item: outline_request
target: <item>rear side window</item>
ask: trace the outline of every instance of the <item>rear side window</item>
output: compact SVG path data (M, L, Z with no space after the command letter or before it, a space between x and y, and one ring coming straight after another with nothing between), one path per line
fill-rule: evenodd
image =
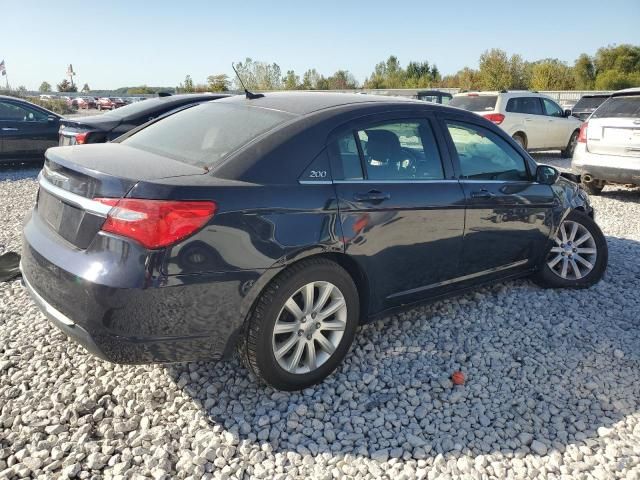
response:
M541 104L539 99L535 97L521 97L519 98L512 98L508 100L506 110L508 112L527 114L543 115Z
M458 156L462 175L465 179L519 181L529 179L525 161L507 142L492 132L479 126L458 122L447 122L447 127L450 134Z
M475 112L490 111L494 110L498 97L494 95L464 95L460 96L456 96L450 101L449 105L452 106Z
M343 180L357 180L365 178L372 180L436 180L444 178L442 163L433 133L428 122L408 120L373 125L347 133L338 139L335 145Z
M293 118L293 115L284 112L243 105L233 105L218 103L207 103L175 113L143 129L121 142L129 146L171 158L191 165L210 167L217 163L227 155L238 149L258 136Z
M640 96L621 96L610 98L599 107L592 115L591 119L600 118L640 118Z

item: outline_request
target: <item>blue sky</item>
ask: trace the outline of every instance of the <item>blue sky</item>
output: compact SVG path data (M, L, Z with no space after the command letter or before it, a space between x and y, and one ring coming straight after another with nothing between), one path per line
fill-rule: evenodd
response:
M35 90L44 79L55 86L64 76L67 64L73 63L78 84L88 83L94 89L136 85L175 86L189 73L197 83L203 83L209 74L232 73L230 63L247 57L279 64L283 72L292 68L299 74L312 67L328 76L338 69L349 69L361 83L371 72L375 64L394 53L405 66L410 60L435 62L443 74L455 72L466 65L476 67L479 55L488 48L497 47L531 60L552 57L571 62L582 52L593 53L601 46L625 43L640 44L640 1L534 1L530 2L476 1L438 2L431 4L425 1L366 2L332 1L317 2L291 1L221 3L196 0L186 2L157 0L151 2L114 0L107 2L0 0L0 59L6 60L10 84Z

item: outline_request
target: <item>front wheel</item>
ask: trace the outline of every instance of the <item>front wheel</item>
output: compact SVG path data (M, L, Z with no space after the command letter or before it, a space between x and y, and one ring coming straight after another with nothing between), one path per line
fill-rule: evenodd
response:
M534 279L539 284L544 287L555 288L584 288L592 286L602 278L608 263L608 248L604 235L598 226L589 216L582 212L575 210L569 213L558 229L554 237L554 242Z
M299 390L320 382L337 368L349 350L359 321L359 298L357 289L349 274L340 266L328 259L311 259L299 263L284 271L266 287L248 320L247 335L242 355L248 368L264 383L281 390Z

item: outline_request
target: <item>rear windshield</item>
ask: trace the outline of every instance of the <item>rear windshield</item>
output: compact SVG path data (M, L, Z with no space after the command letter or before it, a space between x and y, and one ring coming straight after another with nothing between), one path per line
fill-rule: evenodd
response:
M488 111L494 110L498 96L484 95L470 96L466 95L464 96L456 96L450 101L449 105L452 106L475 112Z
M152 98L150 99L130 104L103 114L105 117L117 119L132 118L146 111L151 112L158 108L170 105L167 101L162 98ZM176 108L182 104L176 103Z
M288 113L244 105L232 105L213 102L203 104L178 112L155 123L127 138L122 143L132 147L171 158L192 165L210 168L228 154L236 150L256 137L294 117Z
M609 97L583 97L574 105L573 110L584 109L595 109L605 101Z
M610 98L605 102L592 114L591 118L640 118L640 96L622 96Z

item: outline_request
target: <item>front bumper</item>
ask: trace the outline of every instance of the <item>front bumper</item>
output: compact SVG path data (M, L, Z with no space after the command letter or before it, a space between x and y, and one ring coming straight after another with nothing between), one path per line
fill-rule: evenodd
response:
M105 249L103 243L99 251L73 249L34 214L28 220L24 227L23 248L21 267L25 286L36 304L53 324L92 353L111 362L131 364L164 363L217 359L228 355L233 351L244 320L240 307L247 284L255 282L259 272L216 273L147 279L143 268L145 251L113 237L108 239L109 248ZM101 269L98 275L95 264Z
M580 175L591 175L594 179L623 184L635 184L640 185L640 158L638 157L595 154L586 150L585 143L577 144L572 161L572 171Z

